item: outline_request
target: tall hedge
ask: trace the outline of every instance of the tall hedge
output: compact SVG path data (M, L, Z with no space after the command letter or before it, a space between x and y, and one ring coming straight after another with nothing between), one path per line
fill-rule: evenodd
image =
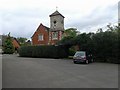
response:
M44 46L22 46L19 50L19 55L22 57L30 57L45 58L64 58L68 57L68 55L65 49L63 48L65 47L60 46L48 45L50 46L46 45Z

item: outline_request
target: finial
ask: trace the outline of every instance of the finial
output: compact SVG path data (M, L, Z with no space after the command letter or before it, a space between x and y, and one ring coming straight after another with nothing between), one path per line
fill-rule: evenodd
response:
M58 8L56 5L56 10L57 12Z

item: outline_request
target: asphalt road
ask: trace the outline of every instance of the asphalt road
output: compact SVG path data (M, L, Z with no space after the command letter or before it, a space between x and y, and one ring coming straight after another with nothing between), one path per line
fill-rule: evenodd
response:
M73 64L72 60L54 59L33 58L25 58L17 57L17 55L3 55L3 59L2 63L3 69L2 74L3 72L2 83L2 87L5 88L118 88L118 65L116 64L98 63L92 63L87 65L85 64Z

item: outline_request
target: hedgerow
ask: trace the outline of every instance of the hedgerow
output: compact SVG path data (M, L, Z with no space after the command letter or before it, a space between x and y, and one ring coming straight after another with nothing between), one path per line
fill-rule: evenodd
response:
M64 58L68 57L68 55L65 49L63 48L65 47L60 46L48 45L44 45L42 46L22 46L19 50L19 55L22 57L30 57L45 58Z

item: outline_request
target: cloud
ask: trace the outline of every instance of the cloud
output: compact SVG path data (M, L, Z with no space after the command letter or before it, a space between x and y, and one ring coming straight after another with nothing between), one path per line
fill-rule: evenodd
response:
M30 38L35 31L41 22L42 23L48 27L50 26L49 15L55 11L55 7L58 6L58 11L65 16L65 28L74 27L75 27L82 32L87 32L91 31L96 30L96 28L106 25L108 23L113 23L117 21L117 4L118 0L100 0L102 1L96 0L75 0L77 1L71 0L50 0L52 1L46 0L1 0L0 7L0 33L8 34L10 32L12 33L10 34L16 37L25 37ZM88 28L90 28L92 29L88 31Z
M107 25L107 24L112 23L116 23L118 19L117 12L118 11L117 4L113 5L111 5L105 8L99 7L95 9L88 15L84 16L80 18L78 18L68 24L68 26L74 26L78 28L78 30L80 30L82 32L88 32L93 31L94 33L97 29Z
M39 12L34 12L38 9L37 8L33 9L18 9L11 11L12 10L5 12L7 11L2 11L1 18L2 16L0 24L2 24L1 28L0 29L1 32L3 32L3 34L7 34L10 32L12 33L10 34L16 37L20 37L21 36L29 38L33 35L30 35L34 32L40 23L48 24L50 22L46 23L46 22L49 17L50 16L47 16L46 12L41 12L43 13Z
M120 22L120 2L119 0L118 7L118 22Z

